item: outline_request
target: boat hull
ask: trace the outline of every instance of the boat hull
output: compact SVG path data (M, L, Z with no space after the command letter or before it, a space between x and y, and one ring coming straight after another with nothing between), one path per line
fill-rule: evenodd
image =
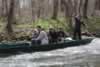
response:
M15 52L31 52L44 51L48 51L57 49L61 49L69 47L80 46L85 45L91 42L93 39L85 39L81 40L77 40L71 41L72 40L61 43L57 43L42 45L35 45L33 44L31 45L28 43L23 42L25 43L16 43L6 44L2 43L0 46L0 53L4 53Z

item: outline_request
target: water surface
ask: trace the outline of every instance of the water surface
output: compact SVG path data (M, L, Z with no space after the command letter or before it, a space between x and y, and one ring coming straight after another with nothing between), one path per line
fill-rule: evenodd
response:
M16 55L14 55L6 57L0 57L0 67L100 67L100 39L97 38L95 39L90 43L84 46L74 47L67 48L63 49L59 49L51 51L45 52L39 52L31 53Z

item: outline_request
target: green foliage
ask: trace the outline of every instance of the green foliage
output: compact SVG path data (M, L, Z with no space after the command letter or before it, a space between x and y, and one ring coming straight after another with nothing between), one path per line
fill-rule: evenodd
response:
M48 29L52 27L53 28L57 30L59 28L63 28L63 30L69 32L69 33L73 32L71 27L70 24L71 20L70 22L70 18L64 19L66 18L58 18L57 20L49 19L39 19L34 21L36 22L31 22L19 23L13 26L15 27L13 27L15 32L17 29L17 33L16 31L15 34L18 39L23 38L21 39L25 38L23 39L27 38L25 39L30 38L31 38L32 32L31 30L35 28L35 27L39 25L43 27L47 32L48 30ZM87 26L87 30L90 32L96 32L96 33L100 32L100 17L90 17L87 19L83 19L85 23ZM1 18L0 23L0 34L6 30L4 30L6 23L3 23L4 21L3 22ZM0 35L1 38L0 39L4 38L3 39L3 40L7 39L5 35L6 34L1 34L4 36L1 37ZM81 30L84 31L85 31L85 29Z
M48 30L50 28L56 28L54 29L63 28L65 30L69 27L67 26L65 18L58 18L57 20L49 19L40 19L34 22L33 23L33 27L35 27L39 25L45 29Z
M86 20L85 21L86 25L87 23L88 29L91 33L92 32L99 32L100 30L100 17L91 17Z

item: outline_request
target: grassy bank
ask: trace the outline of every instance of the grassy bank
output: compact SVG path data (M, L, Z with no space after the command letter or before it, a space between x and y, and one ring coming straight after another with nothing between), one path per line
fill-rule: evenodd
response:
M16 37L18 38L22 37L26 37L30 38L31 36L32 31L35 27L39 25L43 27L47 32L50 27L51 29L51 27L56 29L56 31L59 27L63 28L63 30L67 32L72 31L72 30L69 25L68 25L70 21L69 20L68 18L67 20L64 18L58 18L57 20L47 19L40 19L36 20L33 22L27 22L23 23L19 22L18 23L13 25L13 26L15 33ZM96 33L100 32L100 17L89 17L86 21L86 18L84 21L87 26L87 30L90 32L96 32ZM2 34L0 38L6 39L5 36L7 34L1 33L5 31L5 28L4 30L6 23L1 21L0 24L0 34ZM85 31L85 29L82 30Z
M70 22L68 18L67 20L64 18L58 18L57 20L47 19L39 19L34 22L32 22L21 24L16 25L16 28L21 28L19 29L24 28L22 29L30 28L34 28L39 25L43 27L43 28L47 30L52 27L56 29L58 29L60 27L64 29L65 31L69 31L70 30L70 26L68 25ZM99 32L100 30L100 17L90 17L86 20L87 19L84 19L84 23L87 25L87 29L91 32Z

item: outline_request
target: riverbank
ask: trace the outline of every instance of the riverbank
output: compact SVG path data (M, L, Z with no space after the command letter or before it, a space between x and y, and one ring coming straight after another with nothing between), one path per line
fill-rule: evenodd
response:
M26 40L30 40L32 36L32 30L38 25L42 26L47 32L48 30L48 29L52 27L56 29L56 31L59 27L63 28L64 31L70 34L71 33L73 32L71 28L68 24L69 24L69 19L66 20L65 18L58 18L58 20L46 19L40 19L36 20L33 22L26 22L20 23L22 22L16 22L16 24L13 24L13 28L15 37L14 40L24 40L24 39ZM89 17L87 21L86 18L84 21L87 26L87 29L83 28L82 30L83 32L87 32L90 33L89 36L94 35L92 36L100 37L100 29L99 31L100 27L100 18L98 17ZM6 23L6 22L1 21L0 26L0 41L7 40L7 35L6 37L7 34L5 29Z

